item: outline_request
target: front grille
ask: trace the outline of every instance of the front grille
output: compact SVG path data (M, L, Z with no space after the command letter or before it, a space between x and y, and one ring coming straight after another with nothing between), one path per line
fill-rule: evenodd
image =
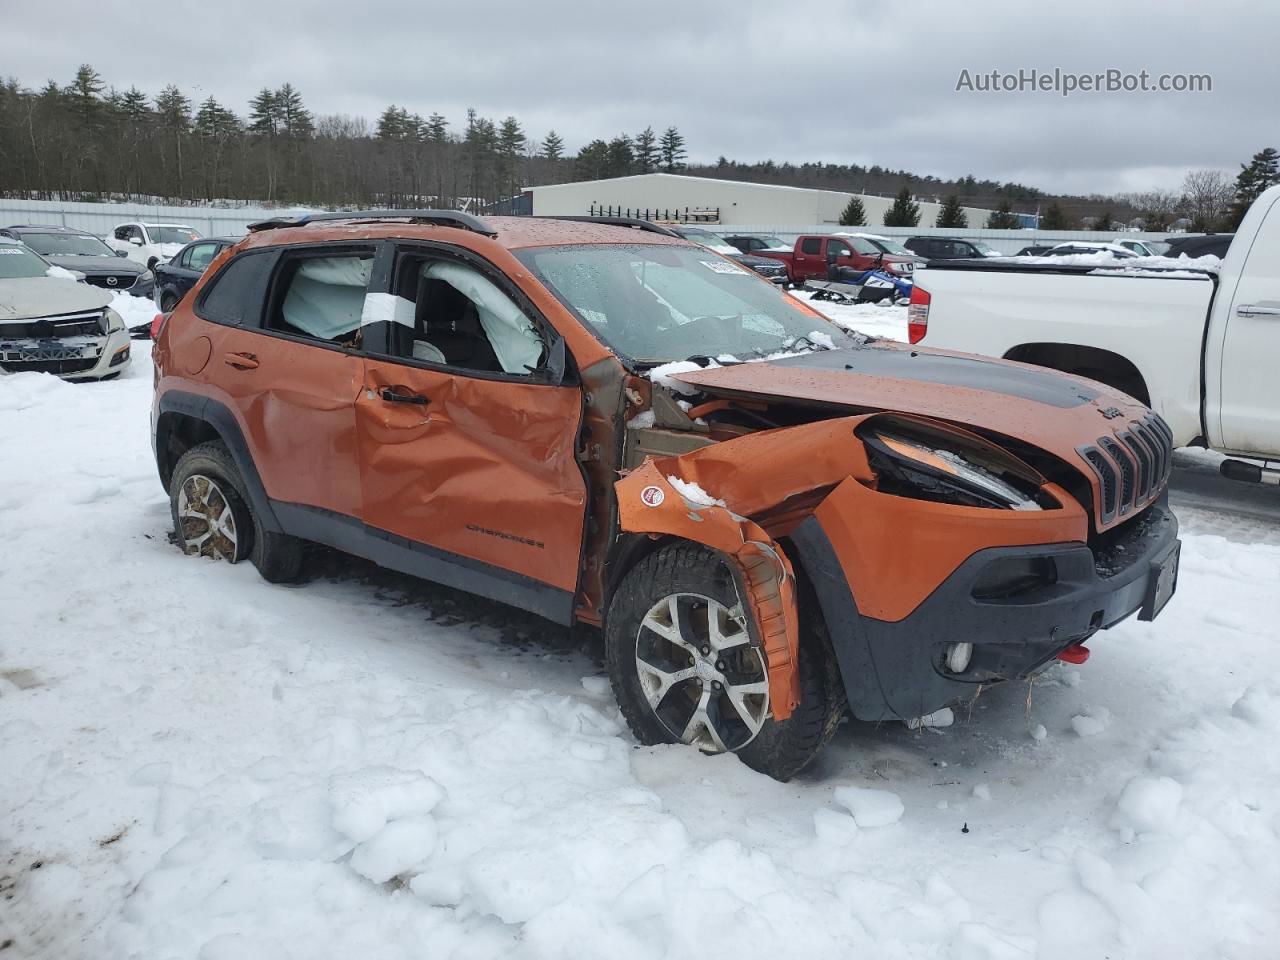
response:
M90 358L51 360L32 360L17 362L0 362L0 367L9 373L28 372L53 373L63 375L84 372L93 368L99 360L95 357Z
M137 279L137 275L129 274L118 274L112 275L105 274L101 275L86 275L85 283L102 288L125 290L132 286Z
M107 332L105 312L100 310L88 312L54 316L0 325L0 339L25 338L36 338L43 339L101 335Z
M1099 488L1098 518L1103 525L1109 523L1115 518L1143 508L1163 492L1172 466L1173 433L1158 415L1149 412L1143 417L1123 426L1112 435L1099 437L1096 446L1088 445L1078 448L1078 452L1095 474Z

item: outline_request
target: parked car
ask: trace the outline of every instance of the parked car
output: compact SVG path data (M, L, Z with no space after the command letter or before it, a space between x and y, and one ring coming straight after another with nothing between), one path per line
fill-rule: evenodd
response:
M915 236L905 241L904 246L914 254L930 262L961 259L979 259L985 257L1000 257L1000 253L981 241L953 237Z
M753 767L783 780L806 766L849 709L860 719L917 718L996 682L1032 676L1056 657L1084 660L1084 641L1133 613L1155 617L1176 586L1177 524L1166 505L1164 472L1147 474L1131 510L1115 515L1085 451L1112 430L1168 437L1158 417L1128 396L1057 373L852 335L746 270L653 224L525 217L481 219L451 211L369 211L266 220L201 278L157 331L152 426L159 477L170 497L177 540L186 553L253 563L270 582L297 578L305 540L324 543L381 564L534 611L557 623L601 624L610 679L623 713L641 743L688 742L708 752L733 751Z
M909 257L914 260L917 267L926 263L924 259L914 254L901 243L888 237L865 233L843 234L844 235L858 237L870 242L881 252L899 257Z
M167 263L156 264L155 302L162 312L170 312L219 254L239 242L238 238L219 237L196 240L184 247Z
M73 380L102 380L114 378L127 369L130 362L130 337L122 319L109 305L112 296L103 289L50 273L55 267L23 243L8 237L0 237L0 370L5 373L42 372Z
M1204 445L1227 454L1270 461L1280 460L1280 404L1273 373L1280 350L1280 283L1274 266L1280 258L1280 188L1271 188L1254 201L1239 230L1240 242L1231 246L1217 273L1178 269L1107 272L1094 266L1047 268L1034 265L955 265L955 269L930 269L914 293L910 313L910 340L1056 368L1105 384L1155 408L1168 423L1176 446ZM1123 439L1124 449L1093 443L1097 467L1107 481L1120 481L1120 510L1150 474L1150 451L1140 433ZM1228 460L1224 472L1233 478L1280 483L1280 469Z
M758 255L778 260L786 266L788 276L793 283L802 283L807 280L827 280L832 267L837 271L849 270L861 273L871 269L881 269L892 274L909 278L918 260L913 254L900 255L887 253L870 240L853 234L803 235L797 238L789 251L760 250Z
M1168 247L1163 255L1169 257L1185 256L1193 258L1209 255L1225 259L1232 244L1235 234L1211 234L1186 237L1170 237Z
M113 249L124 252L130 259L143 264L149 269L153 269L157 263L167 262L186 244L201 236L193 227L178 224L132 222L116 225L107 239L108 245Z
M86 283L106 289L119 291L142 297L151 297L154 286L153 272L115 252L99 238L86 232L59 226L13 225L0 230L0 236L21 241L53 264L83 276Z
M1053 244L1048 244L1044 245L1032 245L1026 246L1019 250L1015 256L1021 257L1030 256L1043 256L1052 248Z
M1106 254L1116 258L1125 259L1137 257L1138 254L1124 246L1112 243L1085 241L1068 241L1053 246L1043 255L1053 257L1062 257L1066 256Z
M1164 256L1169 247L1168 241L1149 239L1143 240L1121 237L1117 237L1113 243L1126 249L1138 256Z
M725 235L723 239L744 254L755 254L762 250L787 251L791 250L791 244L774 235L750 234L736 234L734 235Z
M709 249L742 265L779 285L785 285L788 279L785 268L781 268L774 260L757 255L744 253L724 238L710 231L700 228L680 225L671 227L671 231L677 235Z

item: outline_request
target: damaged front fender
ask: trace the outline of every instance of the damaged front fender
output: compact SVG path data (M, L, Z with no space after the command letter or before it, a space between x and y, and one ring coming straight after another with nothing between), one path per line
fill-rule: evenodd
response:
M862 445L853 435L854 428L867 417L858 416L749 435L673 457L651 458L615 484L621 531L654 536L669 535L708 546L724 555L733 566L744 602L753 614L753 639L764 649L768 667L770 703L775 720L786 720L799 703L799 632L795 577L791 563L774 538L783 535L795 518L797 507L802 515L811 512L817 501L812 496L851 476L868 480L872 477ZM700 494L709 488L718 499Z

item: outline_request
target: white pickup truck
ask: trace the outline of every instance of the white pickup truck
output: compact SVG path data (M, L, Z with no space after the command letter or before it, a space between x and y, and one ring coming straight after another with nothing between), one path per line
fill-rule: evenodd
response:
M1218 270L1179 269L1166 260L1164 268L1149 268L1145 259L1115 261L1114 266L983 260L939 263L917 272L909 315L909 340L930 346L1018 360L1081 375L1123 390L1157 410L1172 430L1176 446L1203 445L1230 455L1265 461L1280 461L1280 187L1273 187L1254 201ZM1280 484L1280 463L1260 464L1226 460L1221 472L1234 479Z

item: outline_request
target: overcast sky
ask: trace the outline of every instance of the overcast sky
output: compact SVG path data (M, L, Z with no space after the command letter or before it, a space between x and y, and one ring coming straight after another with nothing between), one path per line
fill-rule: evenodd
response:
M419 113L442 112L460 129L468 105L496 119L513 113L534 139L555 128L574 151L589 139L675 124L684 133L693 159L858 162L947 177L971 174L1069 192L1113 192L1177 186L1187 169L1212 167L1234 172L1254 151L1280 142L1279 4L1256 2L1108 2L861 3L839 0L810 5L714 0L599 2L335 2L331 0L137 4L96 0L49 5L4 2L0 14L0 70L34 88L51 79L67 83L80 63L89 62L115 87L137 86L151 94L172 81L198 102L211 95L243 115L258 88L293 82L312 111L373 117L392 101ZM960 73L1056 68L1076 72L1206 73L1212 75L1212 93L956 93Z

